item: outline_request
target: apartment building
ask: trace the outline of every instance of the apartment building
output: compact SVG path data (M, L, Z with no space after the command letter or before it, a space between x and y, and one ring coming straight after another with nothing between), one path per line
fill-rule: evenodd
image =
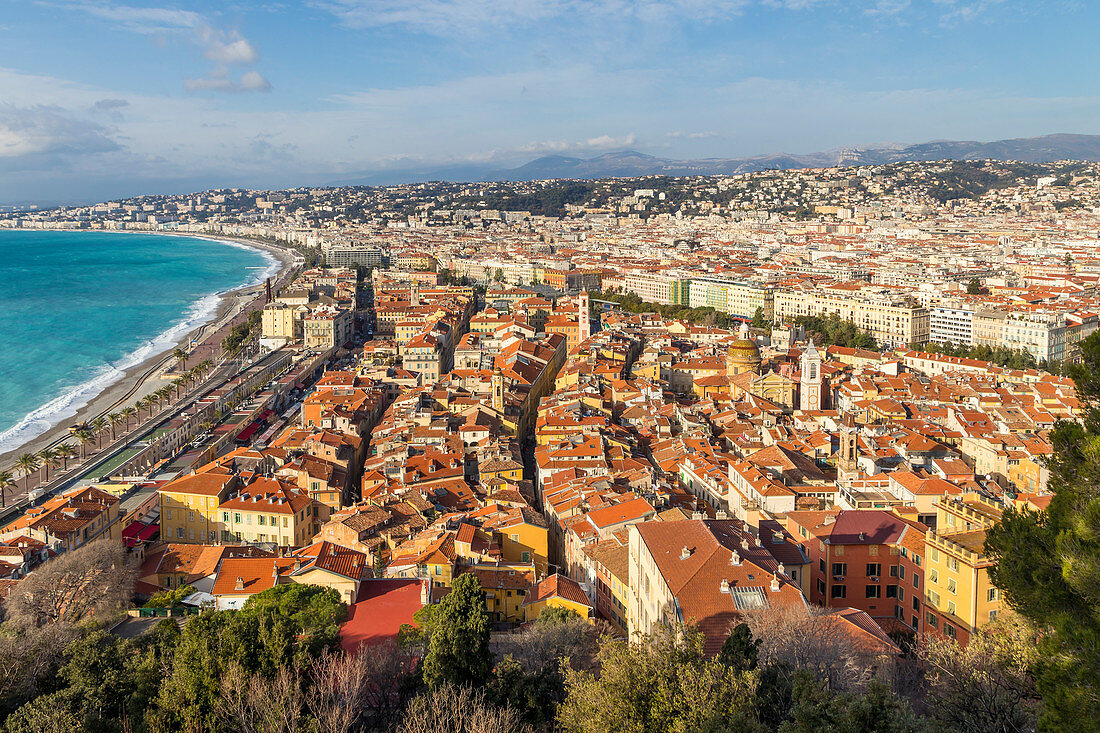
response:
M692 278L689 293L689 305L693 308L710 307L718 311L745 319L752 319L758 310L762 311L765 319L771 321L775 317L772 288L756 283L728 281L720 278L703 277Z
M1001 520L1001 508L976 494L967 494L960 497L946 497L937 502L937 529L926 534L927 584L925 621L929 632L941 634L965 644L973 633L1007 611L999 589L992 584L988 570L996 563L984 553L986 530Z
M968 346L973 344L974 317L975 313L974 309L960 302L935 304L929 308L929 341L937 343L954 343Z
M859 328L869 333L881 346L903 346L927 342L929 338L930 321L928 309L901 297L884 292L865 293L840 289L777 291L774 295L774 318L778 320L791 319L803 316L824 316L830 313L836 313L840 319L851 321Z
M690 298L690 288L691 280L665 274L647 273L629 273L622 276L623 284L622 288L624 293L633 292L644 301L668 305L688 305Z

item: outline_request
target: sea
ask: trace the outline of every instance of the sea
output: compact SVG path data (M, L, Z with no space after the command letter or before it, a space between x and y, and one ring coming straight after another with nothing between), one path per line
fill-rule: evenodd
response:
M197 237L167 236L147 233L0 230L0 454L10 452L72 416L128 370L157 354L170 349L189 332L212 319L224 292L262 281L279 270L277 260L267 252L242 245Z

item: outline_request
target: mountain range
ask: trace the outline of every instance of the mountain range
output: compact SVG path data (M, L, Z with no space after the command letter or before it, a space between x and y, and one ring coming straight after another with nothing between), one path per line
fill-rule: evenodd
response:
M983 160L987 159L1036 163L1063 160L1100 161L1100 135L1053 134L1037 137L1007 139L989 142L967 141L935 141L917 144L839 148L822 152L806 154L778 153L739 158L714 158L683 160L658 157L630 150L611 152L590 158L555 155L541 157L514 168L501 169L488 165L468 164L443 167L378 171L353 180L341 181L335 185L381 185L439 180L448 181L525 181L561 178L586 179L656 175L729 175L771 169L790 169L841 166L878 165L905 161L962 160Z

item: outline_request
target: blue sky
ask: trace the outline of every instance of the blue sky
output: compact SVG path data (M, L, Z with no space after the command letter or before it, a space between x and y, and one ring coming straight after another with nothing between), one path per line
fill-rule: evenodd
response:
M1061 132L1100 133L1099 2L995 0L510 0L311 0L307 2L167 2L120 4L102 0L0 0L0 201L104 198L144 192L185 191L214 186L318 185L384 171L452 165L514 165L548 153L587 156L628 148L666 157L730 157L777 152L805 153L842 146L949 139L989 140Z

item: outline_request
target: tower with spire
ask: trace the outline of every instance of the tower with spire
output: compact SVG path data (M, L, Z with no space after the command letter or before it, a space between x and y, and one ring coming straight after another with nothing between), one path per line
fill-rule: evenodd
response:
M822 386L823 378L821 370L822 358L811 339L808 346L802 353L800 367L801 371L799 391L800 395L800 408L803 412L810 411L818 411L822 409Z

